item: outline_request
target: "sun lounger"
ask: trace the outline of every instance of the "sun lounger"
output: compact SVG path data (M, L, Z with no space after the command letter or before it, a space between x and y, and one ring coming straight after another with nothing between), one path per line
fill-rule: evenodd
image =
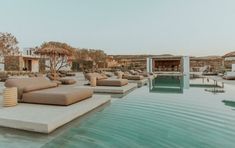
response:
M32 91L25 93L23 93L22 98L23 102L39 104L44 104L61 105L69 105L77 102L83 100L92 96L92 91L87 89L80 89L80 90L72 88L60 87L56 87L58 88L45 89L36 91Z
M131 80L142 80L145 78L141 75L133 75L128 72L125 72L125 73L121 71L117 71L116 74L118 75L122 75L123 80L124 79Z
M132 75L139 75L139 72L132 70L131 70L128 72Z
M65 76L76 76L76 74L69 71L60 70L59 73L60 75Z
M54 82L52 82L43 77L37 77L33 78L29 78L13 79L9 79L5 82L5 86L8 87L17 87L18 89L18 101L20 102L29 103L44 104L57 105L61 105L66 106L91 97L93 95L93 91L88 89L79 89L67 87L58 87L57 88L58 84Z
M66 73L66 76L76 76L76 74L74 73Z
M60 81L62 84L67 85L75 84L77 82L73 79L64 78L57 80Z
M148 76L153 75L153 73L149 73L145 71L138 70L134 71L135 70L130 70L129 74L130 73L132 75L138 75L146 77L150 77Z
M128 84L128 80L126 79L99 79L101 80L97 80L97 86L123 86Z
M85 78L90 81L91 79L91 77L96 77L97 80L96 81L97 86L123 86L128 84L128 80L124 79L107 79L109 78L105 75L104 75L97 73L87 73L86 75L85 73Z
M48 74L47 76L50 80L54 81L57 80L55 81L60 81L61 83L59 84L65 85L69 85L77 83L76 82L74 79L66 78L61 78L61 76L60 75L64 75L63 74L59 74L55 76L51 75L53 74ZM64 77L66 76L62 76L63 77Z
M124 74L122 78L124 79L133 80L140 80L144 79L144 77L139 75L128 75Z

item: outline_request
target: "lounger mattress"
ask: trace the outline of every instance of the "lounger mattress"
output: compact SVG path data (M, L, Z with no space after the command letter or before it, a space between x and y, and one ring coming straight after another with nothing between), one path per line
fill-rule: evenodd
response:
M133 80L141 80L145 78L143 76L135 75L127 75L129 76L124 75L123 77L124 79Z
M128 84L128 80L126 79L100 79L102 80L97 80L97 86L123 86Z
M59 87L57 88L46 89L42 90L29 92L28 93L24 93L22 97L22 102L29 103L44 104L57 105L61 105L66 106L77 102L88 98L92 96L93 95L93 91L89 89L83 89L73 88Z

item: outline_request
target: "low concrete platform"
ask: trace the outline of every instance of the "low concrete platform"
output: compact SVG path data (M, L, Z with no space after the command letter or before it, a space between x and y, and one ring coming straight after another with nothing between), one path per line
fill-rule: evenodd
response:
M43 105L31 104L21 103L14 107L2 107L2 99L0 99L0 126L5 127L13 128L17 129L30 131L42 133L49 133L61 126L95 109L100 106L109 102L110 102L111 98L109 95L93 95L93 97L74 104L69 106L61 106Z
M90 85L78 86L74 87L77 88L84 88L91 89L96 93L103 93L118 94L123 94L133 90L136 88L137 88L137 84L135 83L130 83L126 85L121 87L107 86L101 86L91 87Z
M128 80L129 83L136 83L137 85L137 87L141 87L145 85L147 85L148 81L148 78L145 78L141 80Z
M150 75L149 77L150 81L151 79L155 79L157 76L157 74L153 74L155 75Z

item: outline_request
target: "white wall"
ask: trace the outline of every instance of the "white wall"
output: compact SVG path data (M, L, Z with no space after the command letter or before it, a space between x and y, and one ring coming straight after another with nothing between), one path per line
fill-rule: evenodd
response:
M232 64L232 72L235 72L235 64Z
M39 60L32 60L32 72L39 72Z

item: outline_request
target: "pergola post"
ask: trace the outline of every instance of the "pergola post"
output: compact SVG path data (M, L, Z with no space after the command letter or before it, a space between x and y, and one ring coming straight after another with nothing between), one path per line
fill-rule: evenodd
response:
M146 61L147 59L146 63L147 61L146 67L147 65L146 69L148 73L154 72L153 71L153 62L152 58L147 58Z
M182 73L185 74L189 74L190 72L190 61L188 56L183 56L182 59Z
M188 56L183 56L182 59L182 69L183 71L182 72L184 76L183 79L184 77L184 88L187 89L190 87L189 78L190 80L190 60Z

